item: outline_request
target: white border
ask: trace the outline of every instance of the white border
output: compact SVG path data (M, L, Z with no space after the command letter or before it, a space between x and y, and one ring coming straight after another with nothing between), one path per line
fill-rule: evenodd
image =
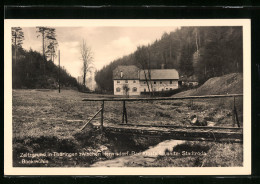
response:
M250 19L168 19L126 19L122 20L112 19L99 20L94 19L84 20L70 19L66 20L28 19L9 19L4 21L4 61L5 59L4 66L4 174L7 175L250 175L251 173L251 23ZM11 27L17 26L24 27L49 26L60 27L83 27L87 25L89 27L118 26L121 27L144 27L148 26L152 27L187 26L243 26L243 76L244 102L243 104L244 120L243 140L244 144L243 160L244 160L243 167L178 167L134 168L130 167L116 168L66 168L20 167L12 167L12 89L11 44Z

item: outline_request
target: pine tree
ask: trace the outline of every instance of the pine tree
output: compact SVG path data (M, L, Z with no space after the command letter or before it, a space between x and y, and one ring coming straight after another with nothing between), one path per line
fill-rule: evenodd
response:
M193 65L192 58L193 60L193 53L192 53L189 45L187 44L185 45L184 45L181 51L180 65L180 69L182 73L183 74L187 76L189 76L193 75L194 70Z
M16 66L17 58L17 52L18 48L21 48L23 43L24 38L24 34L22 30L22 28L18 27L12 27L12 44L14 48L15 54L15 64Z
M36 26L37 30L36 32L40 34L36 36L38 37L41 36L42 38L42 52L44 60L46 59L46 56L51 58L52 60L56 55L56 50L58 43L56 37L56 32L55 28L45 27L37 27Z

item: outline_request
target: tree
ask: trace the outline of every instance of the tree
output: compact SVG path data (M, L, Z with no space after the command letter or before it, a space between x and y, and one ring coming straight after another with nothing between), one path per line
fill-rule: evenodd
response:
M46 56L46 55L52 59L56 56L56 52L55 51L57 47L58 43L56 37L56 32L55 28L45 27L37 27L36 26L37 30L36 32L40 34L37 35L37 37L41 36L42 38L42 49L43 57L45 60Z
M138 47L136 52L135 53L135 57L137 64L137 65L141 66L142 69L144 73L145 79L148 89L149 93L152 91L153 93L151 78L150 61L150 53L148 49L146 48L148 47L141 46L143 47ZM149 84L150 81L150 86ZM150 88L151 86L151 90Z
M82 66L83 74L83 85L86 86L86 78L87 72L88 72L93 68L92 63L93 65L93 54L90 47L88 47L85 40L83 40L81 45L80 48L81 55L81 59L83 62L83 68Z
M130 89L128 85L126 84L123 85L123 89L125 93L125 95L127 95L128 97L129 93L128 93Z
M24 34L22 30L22 28L18 27L12 27L12 45L19 47L22 47L23 42L24 38Z
M181 51L180 65L180 69L184 75L190 76L193 75L194 70L193 65L192 58L193 60L193 52L191 50L190 46L187 44L186 46L185 44Z
M17 56L17 49L22 47L23 42L24 38L24 34L22 30L22 28L18 27L12 27L12 45L14 46L15 56L15 64L16 66Z
M53 40L51 39L48 46L47 45L46 55L49 59L50 57L50 60L54 62L54 58L58 57L57 56L56 52L58 44L56 40Z

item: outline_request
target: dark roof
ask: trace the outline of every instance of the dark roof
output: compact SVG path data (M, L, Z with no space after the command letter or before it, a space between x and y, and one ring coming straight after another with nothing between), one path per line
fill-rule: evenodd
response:
M139 79L139 75L138 74L139 68L134 65L123 66L121 65L122 66L117 66L115 70L114 68L113 75L113 79ZM122 78L121 76L121 71L123 74Z
M178 80L179 79L179 75L177 71L178 70L172 69L153 69L149 70L151 71L151 79L153 80L157 80L176 79ZM145 80L145 77L144 70L141 70L140 73L140 80ZM148 79L148 70L145 70L145 72Z
M148 79L148 70L141 70L137 67L135 65L121 66L123 65L119 66L113 71L113 79L120 79L127 80L134 79L138 80L139 78L140 77L140 80L145 80L145 76L144 71L145 71ZM151 79L154 80L169 80L179 79L179 75L176 69L151 69ZM121 71L123 74L122 78L121 76ZM138 74L140 71L140 76Z

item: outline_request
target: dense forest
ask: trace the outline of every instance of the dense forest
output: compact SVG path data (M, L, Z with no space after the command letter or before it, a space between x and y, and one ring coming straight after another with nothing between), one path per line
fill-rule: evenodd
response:
M209 78L235 72L242 72L243 68L243 50L242 27L230 27L182 27L172 32L163 34L160 39L153 42L152 44L144 46L138 46L135 52L114 61L97 72L95 79L100 90L109 91L113 91L113 83L112 74L114 69L119 65L135 65L142 69L159 69L163 63L164 68L173 68L179 71L180 76L187 78L197 78L200 84L204 83Z
M53 61L56 56L57 58L57 47L58 43L56 39L55 30L54 28L42 27L37 27L36 30L42 37L43 52L40 53L31 49L29 51L25 50L22 46L24 38L23 30L19 27L13 27L12 30L12 85L14 89L21 88L27 88L31 89L36 88L58 88L58 81L60 80L61 87L77 88L75 87L82 88L77 83L76 79L69 74L62 66L59 71L59 67L55 65Z
M58 88L58 83L59 67L57 66L50 60L43 59L42 55L39 52L31 50L27 51L19 47L18 51L16 64L13 59L12 80L13 84L13 88L27 88L31 89L36 88L43 88L54 89ZM60 81L61 87L68 87L73 88L78 86L76 79L71 76L64 68L60 68Z

